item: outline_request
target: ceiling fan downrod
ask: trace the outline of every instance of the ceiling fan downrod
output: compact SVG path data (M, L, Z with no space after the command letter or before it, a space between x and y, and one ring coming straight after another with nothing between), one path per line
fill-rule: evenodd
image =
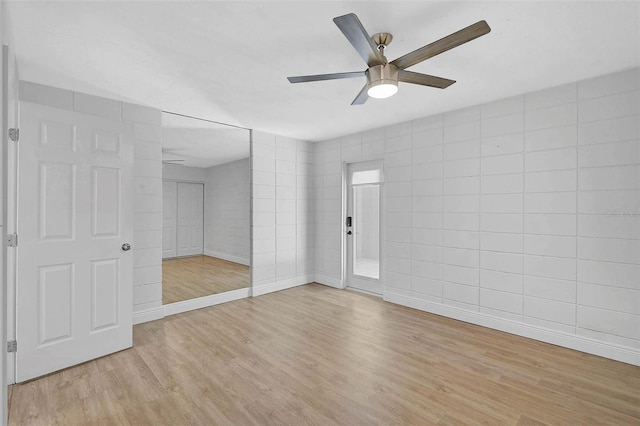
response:
M383 58L386 66L388 62L384 54L385 48L392 42L393 38L392 34L388 33L376 33L371 38Z

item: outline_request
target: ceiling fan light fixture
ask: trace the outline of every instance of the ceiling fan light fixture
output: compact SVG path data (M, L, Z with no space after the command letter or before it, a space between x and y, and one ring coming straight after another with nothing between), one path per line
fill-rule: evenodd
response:
M398 71L397 67L388 63L383 65L378 65L370 67L366 72L367 80L367 95L373 98L382 99L390 97L397 93L398 89Z
M370 97L378 99L382 99L390 97L397 93L398 89L397 82L377 82L374 84L369 84L368 88L367 93Z

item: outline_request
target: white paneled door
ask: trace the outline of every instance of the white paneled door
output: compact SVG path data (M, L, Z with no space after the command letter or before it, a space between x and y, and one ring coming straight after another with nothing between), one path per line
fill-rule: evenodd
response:
M203 184L195 183L187 183L179 182L177 185L177 256L187 256L203 254L203 246L204 194Z
M133 223L131 174L133 162L132 131L123 123L29 103L20 103L21 130L19 152L17 319L16 381L21 382L132 346L132 251L128 245L132 243Z
M172 258L177 256L177 247L176 243L177 229L177 182L173 181L163 181L163 236L162 245L163 249L162 254L163 259L166 258Z

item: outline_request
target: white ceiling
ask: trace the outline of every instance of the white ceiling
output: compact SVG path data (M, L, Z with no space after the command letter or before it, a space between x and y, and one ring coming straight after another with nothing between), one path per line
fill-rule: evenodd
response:
M248 130L202 120L166 113L162 113L162 120L162 148L163 160L184 160L176 164L184 166L206 168L246 158L250 156L250 138Z
M205 168L238 160L249 157L249 131L241 131L237 129L223 130L172 128L163 128L163 160L185 160L179 164L185 166Z
M21 79L142 104L291 137L317 141L570 82L640 65L640 2L538 2L368 1L196 2L94 2L9 2L9 12ZM395 37L385 54L391 60L484 18L492 28L491 33L413 67L411 70L454 79L457 83L445 90L402 84L397 95L387 100L371 100L362 106L349 106L365 81L358 79L329 81L291 85L286 76L364 70L366 66L335 25L331 18L355 11L370 34L387 31Z

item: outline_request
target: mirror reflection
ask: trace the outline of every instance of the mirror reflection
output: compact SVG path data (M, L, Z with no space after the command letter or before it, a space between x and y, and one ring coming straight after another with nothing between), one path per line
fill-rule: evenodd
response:
M250 238L250 135L248 130L163 111L163 156L162 160L163 200L163 305L250 287L249 258Z

